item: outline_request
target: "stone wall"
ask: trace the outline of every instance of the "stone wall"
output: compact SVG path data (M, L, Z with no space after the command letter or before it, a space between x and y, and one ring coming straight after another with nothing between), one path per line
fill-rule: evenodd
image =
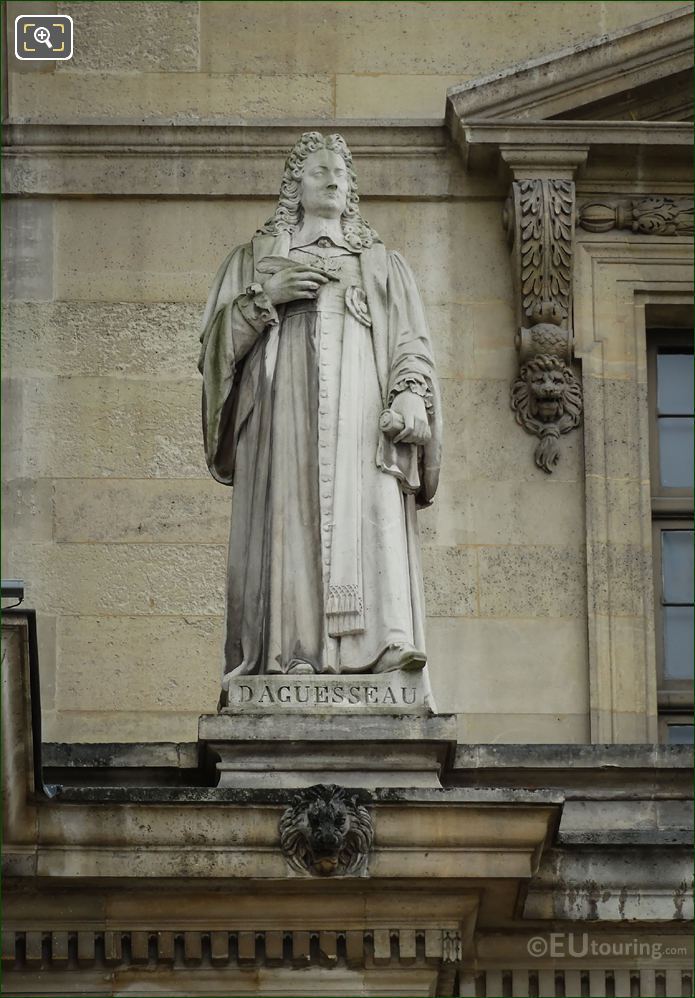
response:
M287 119L442 118L446 88L648 19L683 5L669 0L645 2L533 2L344 2L283 3L261 2L119 2L101 2L8 4L10 17L31 11L69 13L75 21L75 55L70 62L40 69L12 66L9 113L15 121L149 120L159 118L171 121Z
M416 119L442 119L446 87L678 7L676 3L472 3L407 4L121 3L33 4L32 9L70 13L75 19L75 58L67 64L9 65L9 119L14 123L82 124L292 121L329 128L333 119L409 119L422 150L410 158L416 194L401 181L398 155L383 169L365 157L364 213L388 245L403 252L415 271L428 310L443 380L446 435L443 479L437 504L422 514L431 677L440 709L459 713L461 741L580 742L589 740L583 454L580 434L571 434L552 480L533 465L534 440L517 428L507 398L516 363L510 263L500 219L506 187L494 178L462 178L457 153L441 136L433 148L423 143ZM197 190L186 159L173 157L150 186L137 180L140 161L159 162L142 144L137 155L122 157L125 196L93 185L86 194L16 198L8 204L4 350L5 510L7 528L2 574L26 579L28 605L38 609L46 739L58 741L194 740L198 714L214 709L218 690L222 602L230 492L212 482L204 466L200 429L197 324L213 273L231 246L245 240L272 211L272 188L249 165L243 194L232 180L221 189ZM79 189L87 161L74 149L60 160L59 187ZM106 145L101 156L106 173L111 155Z

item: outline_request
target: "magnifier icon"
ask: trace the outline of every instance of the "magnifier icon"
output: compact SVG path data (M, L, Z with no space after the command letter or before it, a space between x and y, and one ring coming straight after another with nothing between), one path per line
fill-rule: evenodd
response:
M50 40L50 33L49 29L43 26L38 26L34 32L34 38L36 42L46 45L49 49L53 49Z

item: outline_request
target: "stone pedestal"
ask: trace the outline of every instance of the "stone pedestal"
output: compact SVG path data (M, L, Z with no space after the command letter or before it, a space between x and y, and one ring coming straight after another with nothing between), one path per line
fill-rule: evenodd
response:
M362 713L328 713L323 703L312 708L263 711L260 707L235 711L229 708L217 715L203 715L199 721L199 739L210 763L217 767L220 787L255 788L301 788L321 783L364 788L390 787L440 788L439 773L456 748L456 722L453 716L376 713L377 705Z

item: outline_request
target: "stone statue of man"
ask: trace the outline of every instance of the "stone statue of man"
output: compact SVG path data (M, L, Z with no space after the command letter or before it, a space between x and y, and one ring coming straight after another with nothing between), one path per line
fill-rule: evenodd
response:
M351 154L342 136L306 132L287 158L276 211L250 242L233 250L217 272L204 315L199 368L203 376L203 426L208 467L216 481L234 488L228 563L224 690L232 677L256 674L373 673L424 667L424 600L415 508L430 504L437 485L440 457L441 407L428 326L412 273L399 254L387 252L379 237L361 216Z

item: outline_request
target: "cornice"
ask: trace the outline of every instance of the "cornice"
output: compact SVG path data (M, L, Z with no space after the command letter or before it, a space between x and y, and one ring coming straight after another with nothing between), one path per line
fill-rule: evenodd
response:
M326 133L339 130L353 150L359 149L364 156L371 153L396 155L408 154L413 151L440 153L447 149L447 135L442 120L428 119L405 121L374 119L320 122L312 121L266 121L242 124L234 121L173 122L169 120L151 121L145 124L136 121L111 119L86 123L55 123L7 122L4 128L4 152L11 155L22 149L49 149L66 153L97 148L103 151L132 149L138 151L153 149L170 152L207 151L219 155L231 153L252 158L260 152L286 155L300 130L315 129Z
M5 195L11 197L195 197L276 198L286 156L301 130L318 127L316 122L278 123L161 123L111 122L86 124L8 124L5 128L3 162ZM342 132L358 165L361 196L425 200L461 197L472 185L465 177L463 165L442 121L403 121L322 122L319 126L323 132ZM476 196L500 196L495 179L474 182Z
M692 143L692 124L676 122L604 121L519 121L515 119L491 119L475 118L459 122L466 143L532 146L537 148L579 145L660 146L676 146L689 147Z
M604 121L579 120L575 121L521 121L514 119L486 119L477 117L469 120L451 120L450 125L451 135L460 151L465 168L474 173L495 172L500 155L506 162L510 157L504 154L516 150L529 150L539 165L547 164L546 174L551 175L557 158L573 151L584 151L584 157L576 160L580 166L591 150L594 159L603 153L624 169L635 170L640 162L643 168L652 158L655 162L667 154L674 177L684 168L688 171L692 162L693 129L691 124L676 122Z

